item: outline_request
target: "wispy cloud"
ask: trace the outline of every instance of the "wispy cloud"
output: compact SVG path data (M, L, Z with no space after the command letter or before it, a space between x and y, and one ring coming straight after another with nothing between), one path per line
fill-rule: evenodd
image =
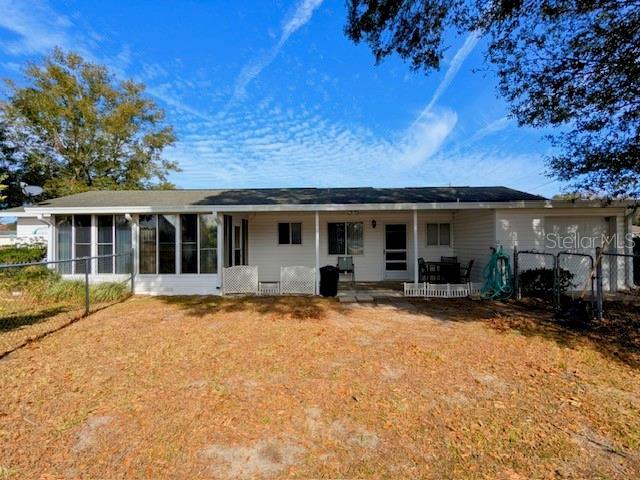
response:
M420 121L423 117L431 111L442 95L447 89L458 73L465 60L475 47L480 38L479 32L475 31L468 35L463 44L458 50L454 56L446 72L444 77L434 92L430 101L417 118L416 122Z
M66 49L72 48L86 56L94 45L94 35L79 36L72 33L73 22L69 17L56 12L45 2L5 0L0 0L0 27L12 32L17 38L0 43L0 48L10 55L19 56L49 53L56 45Z
M305 25L311 18L314 12L323 2L323 0L300 0L296 5L289 16L284 21L282 27L277 43L265 54L248 62L242 69L236 80L233 91L233 95L230 104L233 104L245 98L248 85L266 68L273 62L292 34Z
M496 133L504 130L510 126L514 122L510 117L505 115L505 116L499 118L488 123L484 126L475 132L469 139L470 142L476 142Z

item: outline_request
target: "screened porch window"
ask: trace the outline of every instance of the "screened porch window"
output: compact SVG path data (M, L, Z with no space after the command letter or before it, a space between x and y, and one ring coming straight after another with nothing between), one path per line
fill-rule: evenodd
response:
M129 274L131 271L131 226L124 215L99 215L97 218L97 251L99 257L110 256L98 259L98 274Z
M364 252L364 241L363 236L364 226L363 222L334 222L328 224L328 253L331 255L362 255Z
M102 274L129 274L131 270L131 226L124 215L95 215L95 223L92 223L92 215L69 215L56 217L56 245L55 249L56 259L62 261L87 257L91 257L94 251L92 247L95 241L96 248L95 252L99 257L106 256L111 257L95 259L97 268L95 273ZM85 262L81 261L60 263L57 267L60 274L78 274L85 273ZM92 273L92 261L88 262L89 273ZM96 227L95 238L92 232L92 224ZM122 257L113 257L118 254L124 254Z
M91 257L91 215L74 215L74 258ZM74 274L75 273L84 273L86 268L90 274L91 272L91 262L77 262Z
M180 216L181 222L181 273L186 274L193 274L198 273L198 247L197 243L198 235L198 216L195 214L186 214Z
M179 274L217 273L217 224L215 215L181 214L183 215L139 215L139 261L141 274L177 274L176 257L179 254L180 264ZM177 244L179 234L179 250ZM178 218L180 222L178 231Z
M97 219L98 237L97 241L98 251L98 256L100 257L113 255L114 251L114 247L113 216L109 215L99 215ZM113 257L105 257L103 258L98 258L98 273L113 273Z
M200 223L199 227L200 253L200 274L213 274L217 273L217 224L215 215L207 214L203 214L199 216Z
M72 245L72 216L58 216L56 219L56 258L61 261L66 260L70 260L73 258ZM57 265L59 274L71 274L73 271L73 262L64 262Z
M139 270L141 274L156 274L157 256L157 219L156 215L140 215L139 220Z

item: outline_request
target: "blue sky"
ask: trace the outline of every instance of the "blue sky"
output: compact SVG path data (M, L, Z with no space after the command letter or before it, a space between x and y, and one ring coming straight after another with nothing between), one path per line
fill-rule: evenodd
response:
M399 58L391 58L376 67L367 45L355 45L344 36L345 11L344 0L220 1L141 1L113 2L0 0L0 76L20 79L24 62L39 59L55 46L74 50L91 60L107 64L120 78L134 78L147 84L147 92L167 111L167 121L175 127L179 141L165 155L178 162L183 172L172 174L170 180L182 188L223 188L228 187L505 185L549 196L558 192L563 185L545 176L544 156L551 151L542 131L518 127L508 117L505 102L496 97L496 77L483 65L483 42L472 36L450 36L443 69L428 76L411 70Z

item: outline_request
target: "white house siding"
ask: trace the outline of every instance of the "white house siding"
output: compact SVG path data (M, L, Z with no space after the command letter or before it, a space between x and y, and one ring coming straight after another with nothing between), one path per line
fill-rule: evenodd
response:
M49 225L35 218L27 217L21 217L17 219L16 236L19 239L26 239L35 237L48 238Z
M278 213L260 213L248 215L248 264L258 266L259 281L278 281L280 277L280 267L297 265L315 267L315 240L314 213L300 213L280 212ZM302 222L302 245L278 245L278 222Z
M218 276L215 274L182 274L168 275L165 274L161 275L138 275L135 279L135 294L165 295L220 295L221 291L218 287Z
M249 264L258 266L260 281L278 280L281 266L299 265L315 267L315 216L314 212L304 213L279 212L249 214ZM408 268L406 279L413 279L413 213L408 211L390 212L364 211L360 212L321 212L319 216L320 238L320 266L337 264L337 255L328 255L328 222L363 222L364 254L353 256L357 281L384 281L384 240L385 224L399 224L403 223L407 225L407 258ZM420 212L418 216L418 255L428 260L437 260L442 255L453 255L454 247L426 247L426 223L452 222L452 213L440 212ZM302 222L302 245L278 245L277 224L281 222ZM373 228L374 219L376 224ZM453 241L455 245L455 235Z
M496 246L496 231L495 212L492 210L462 210L455 213L453 224L454 230L455 254L463 265L473 259L474 265L471 274L471 281L476 282L483 282L482 271L488 260L491 254L490 247Z
M554 209L500 210L496 211L496 242L503 246L508 254L512 256L514 245L520 250L533 250L556 254L561 251L565 251L589 254L595 258L595 244L587 239L582 245L558 244L549 234L556 233L565 237L577 231L582 238L600 238L602 234L618 233L618 238L624 238L624 218L622 209L576 209ZM588 261L574 257L563 259L562 267L570 270L575 274L574 281L578 289L583 289L590 273ZM605 272L604 285L607 290L611 286L621 288L625 285L626 262L622 259L615 263L618 268L610 268L608 259L603 263ZM554 261L549 257L520 256L520 268L552 267ZM622 253L624 249L620 249L613 245L610 250ZM614 273L605 274L609 271Z

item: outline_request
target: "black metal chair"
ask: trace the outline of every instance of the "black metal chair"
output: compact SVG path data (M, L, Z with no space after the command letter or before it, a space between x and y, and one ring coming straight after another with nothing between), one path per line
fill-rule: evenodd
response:
M425 261L423 257L419 257L418 260L418 266L419 280L418 280L420 283L425 282L427 282L427 275L428 275L426 262Z
M353 257L349 256L343 256L339 257L338 256L337 267L340 275L344 273L351 275L352 283L355 283L355 266L353 262Z
M471 259L466 266L461 271L461 282L465 283L469 283L472 269L474 263L474 259Z
M456 256L441 256L441 262L445 262L456 263L458 262L458 257Z

